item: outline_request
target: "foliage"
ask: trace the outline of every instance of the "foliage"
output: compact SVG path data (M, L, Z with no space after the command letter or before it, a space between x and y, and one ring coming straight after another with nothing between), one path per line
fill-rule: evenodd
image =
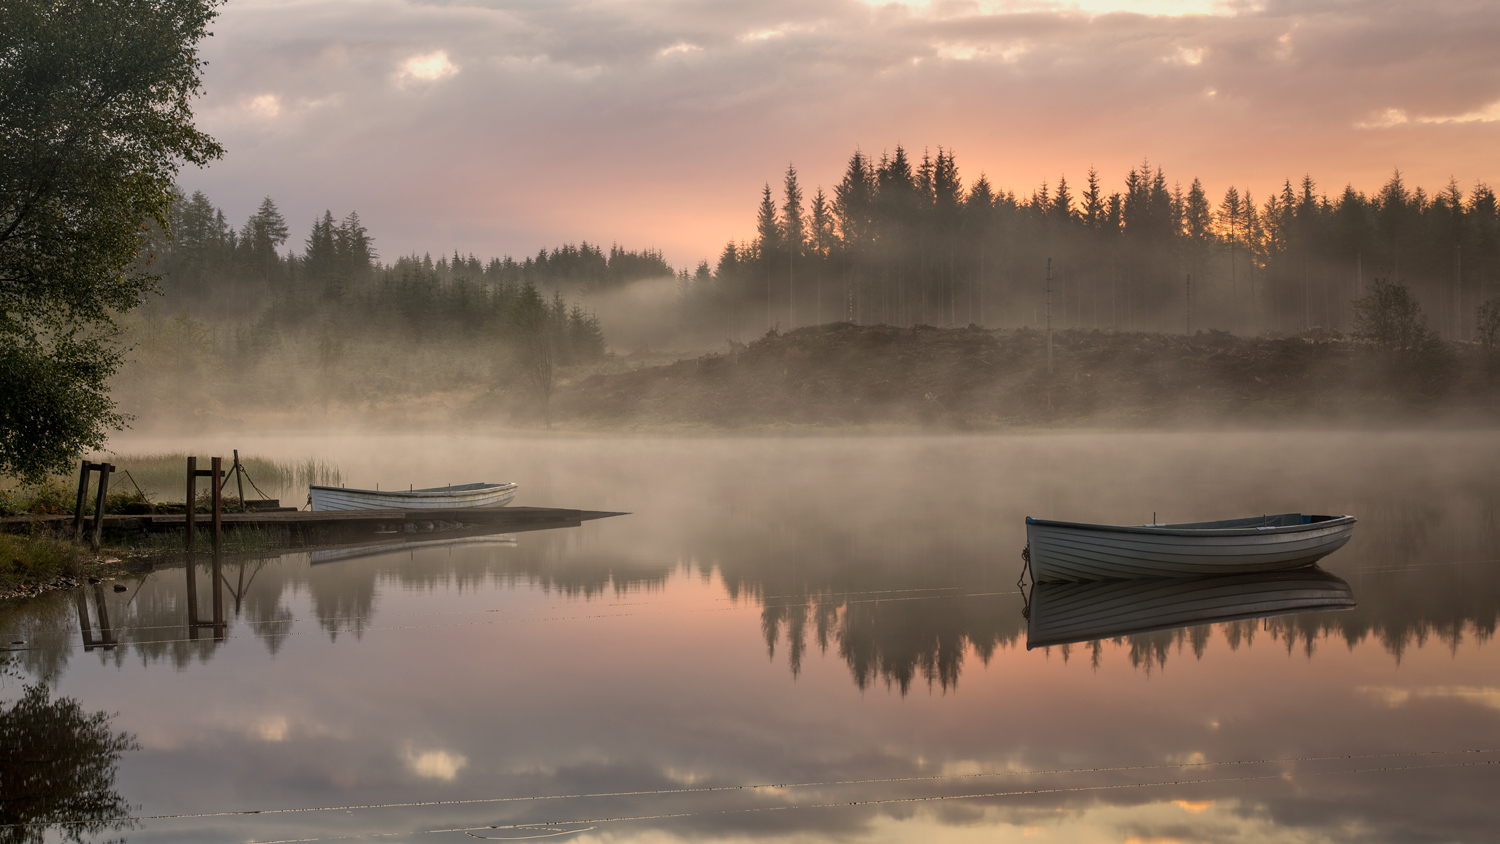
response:
M22 696L9 709L0 710L0 819L6 844L39 844L48 838L48 826L36 824L59 823L56 834L64 841L83 842L104 831L130 828L131 822L118 820L128 815L132 808L114 788L120 754L139 747L131 734L113 732L108 713L86 713L78 702L70 698L51 699L45 684L27 685Z
M0 515L12 515L25 513L36 515L52 515L72 513L76 502L76 489L71 491L67 488L65 480L50 478L36 484L29 484L0 492Z
M168 229L173 178L181 161L202 165L222 154L219 146L193 126L190 100L199 92L202 63L197 47L215 13L215 0L10 0L0 22L0 394L7 396L0 414L0 471L35 479L66 464L81 449L102 445L105 430L124 424L107 393L105 383L122 359L113 339L113 315L136 306L152 287L153 277L137 260L150 223Z
M1355 301L1354 329L1352 335L1355 339L1372 345L1380 351L1399 354L1417 353L1432 343L1435 337L1429 329L1420 305L1407 286L1384 279L1376 279L1368 294Z
M55 538L44 534L26 535L0 533L0 587L9 587L48 581L65 574L75 573L79 567L78 547L71 542Z
M329 210L313 223L302 254L277 255L275 247L285 236L285 223L269 198L238 233L202 193L173 200L175 239L155 243L163 273L164 301L127 321L135 355L115 381L124 409L148 417L213 421L245 405L329 409L334 402L369 405L480 384L525 384L528 402L535 397L545 419L549 384L562 373L603 358L606 348L598 319L564 298L563 291L598 290L672 273L658 252L567 245L520 261L507 257L482 263L475 257L400 256L388 264L379 262L372 237L353 212L339 221Z
M1488 360L1492 360L1497 343L1500 339L1500 299L1492 299L1485 302L1476 308L1476 336L1483 346Z
M1376 279L1367 294L1354 302L1354 328L1351 335L1355 340L1368 344L1385 357L1389 367L1388 373L1394 381L1412 383L1422 386L1425 392L1437 392L1444 386L1448 375L1450 360L1437 333L1428 328L1425 314L1407 286L1384 279Z

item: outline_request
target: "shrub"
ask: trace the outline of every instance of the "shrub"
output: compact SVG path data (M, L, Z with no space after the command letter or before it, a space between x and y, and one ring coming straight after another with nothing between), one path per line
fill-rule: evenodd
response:
M1425 315L1415 297L1405 285L1384 279L1376 279L1367 295L1354 301L1355 318L1352 335L1355 340L1369 345L1386 358L1393 380L1407 383L1424 392L1436 392L1445 386L1450 372L1450 360L1437 333L1428 328Z

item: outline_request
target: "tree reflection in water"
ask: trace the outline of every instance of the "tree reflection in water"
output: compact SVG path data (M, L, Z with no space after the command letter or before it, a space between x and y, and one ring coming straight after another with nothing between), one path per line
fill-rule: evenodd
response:
M51 699L45 684L27 685L21 698L0 712L0 842L7 844L38 844L48 839L47 830L53 828L63 841L81 842L105 831L131 829L134 823L120 820L132 809L115 789L117 765L123 751L138 749L133 736L110 729L111 716L102 712L87 714L77 701L67 698Z

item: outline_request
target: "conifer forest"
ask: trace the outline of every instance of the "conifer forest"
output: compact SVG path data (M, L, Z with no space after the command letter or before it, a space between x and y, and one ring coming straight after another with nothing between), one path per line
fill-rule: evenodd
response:
M1487 367L1500 330L1500 217L1492 188L1451 183L1435 191L1406 184L1399 172L1372 191L1349 186L1331 193L1307 175L1263 196L1234 185L1212 197L1196 177L1184 184L1147 160L1112 182L1091 168L1077 186L1063 176L1021 194L980 174L966 182L952 150L914 157L900 145L876 158L856 150L836 186L805 189L794 166L761 191L751 238L726 243L717 258L674 269L660 251L579 243L541 249L523 259L440 253L383 258L357 213L324 213L298 238L270 197L237 229L203 193L176 197L170 237L158 235L142 258L161 279L161 299L130 318L135 362L118 378L127 411L148 416L182 406L181 381L226 372L235 389L193 401L194 413L227 414L244 403L365 406L450 392L460 405L520 403L549 420L553 389L581 376L636 367L617 358L638 350L608 345L612 319L581 303L591 297L673 279L673 294L650 316L671 330L663 346L688 355L730 348L800 327L835 324L954 327L1186 335L1210 330L1245 337L1389 342L1360 311L1379 296L1404 306L1405 346L1440 351L1444 341L1482 347Z
M1078 184L1064 176L1019 195L980 174L965 185L955 153L941 149L916 161L900 146L876 158L856 150L837 186L807 192L790 166L775 190L768 182L760 197L753 240L727 243L712 267L706 261L682 278L692 323L717 325L732 335L834 321L912 325L1038 326L1046 318L1049 266L1053 326L1181 333L1213 328L1243 335L1351 329L1353 303L1377 277L1410 287L1444 339L1474 339L1476 307L1500 293L1500 221L1494 190L1482 183L1466 189L1454 181L1434 192L1406 184L1399 172L1372 192L1345 186L1331 192L1311 176L1285 180L1279 191L1262 195L1233 186L1212 197L1197 178L1184 182L1145 161L1112 184L1092 168Z

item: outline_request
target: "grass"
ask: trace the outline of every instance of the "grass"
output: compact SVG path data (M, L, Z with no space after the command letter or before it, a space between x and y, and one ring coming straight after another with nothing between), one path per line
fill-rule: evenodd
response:
M256 495L251 482L268 496L275 497L285 492L297 492L312 484L336 486L341 482L341 471L337 465L312 457L299 461L282 462L259 456L245 456L240 459L247 475L246 498ZM148 495L159 499L174 500L184 492L187 453L158 453L154 454L116 454L108 459L117 467L118 477L111 484L122 484L129 489L139 488ZM210 464L207 457L199 457L198 468L207 470ZM226 474L230 467L225 465Z
M0 590L44 582L66 574L77 574L81 566L78 546L68 541L56 539L45 535L20 535L0 533Z

